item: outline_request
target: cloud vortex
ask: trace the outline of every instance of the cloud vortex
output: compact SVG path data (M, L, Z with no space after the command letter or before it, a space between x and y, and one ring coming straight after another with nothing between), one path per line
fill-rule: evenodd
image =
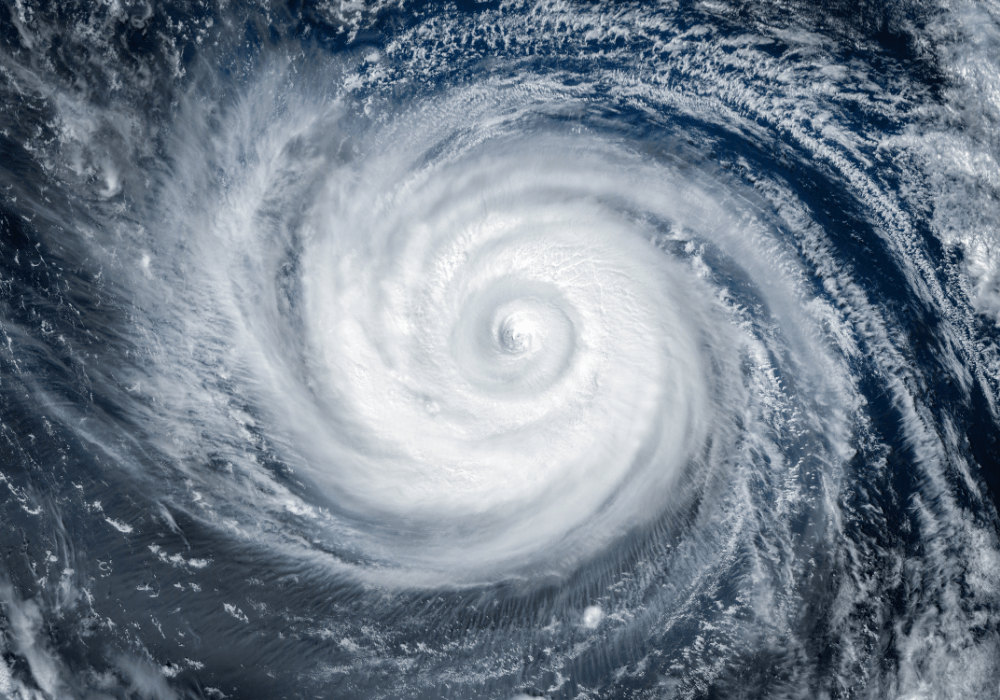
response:
M0 474L8 556L0 568L0 696L301 697L801 698L992 698L1000 687L1000 550L996 506L998 231L997 9L988 4L887 4L885 8L722 3L482 3L482 7L331 3L247 6L181 3L160 9L124 3L60 10L22 1L4 7L0 254L0 432L10 457Z

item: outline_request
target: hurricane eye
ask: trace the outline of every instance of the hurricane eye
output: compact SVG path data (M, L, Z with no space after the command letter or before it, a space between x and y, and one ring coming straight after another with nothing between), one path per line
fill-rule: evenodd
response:
M503 320L498 329L498 339L503 349L510 354L519 355L539 348L541 341L538 325L540 319L526 314L513 314Z

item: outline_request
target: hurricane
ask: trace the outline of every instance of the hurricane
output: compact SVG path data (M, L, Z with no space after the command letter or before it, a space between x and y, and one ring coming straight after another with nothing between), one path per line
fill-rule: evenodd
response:
M481 2L142 0L3 0L0 20L0 699L555 699L983 699L1000 698L1000 8L993 0L823 2L486 0Z

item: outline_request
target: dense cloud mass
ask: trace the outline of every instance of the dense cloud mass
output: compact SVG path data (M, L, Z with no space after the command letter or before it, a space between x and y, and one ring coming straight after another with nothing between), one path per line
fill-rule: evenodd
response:
M362 2L274 3L3 0L0 16L0 699L186 698L927 699L1000 698L1000 354L1000 3L990 2Z

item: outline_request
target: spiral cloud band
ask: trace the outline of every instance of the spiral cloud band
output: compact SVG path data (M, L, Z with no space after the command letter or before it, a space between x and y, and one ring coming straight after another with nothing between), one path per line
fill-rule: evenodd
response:
M727 3L484 3L474 6L189 3L59 8L19 1L3 7L3 110L0 431L9 457L0 472L6 558L0 566L0 697L673 698L994 698L1000 690L1000 546L997 512L997 203L996 60L1000 15L991 4L891 4L854 10Z
M533 141L483 133L466 110L461 125L478 140L454 135L455 125L406 124L415 133L412 156L398 146L356 173L357 164L325 171L299 228L302 350L286 356L279 336L265 354L283 364L289 356L302 366L308 384L290 393L298 366L280 368L269 405L290 397L294 406L280 410L304 431L296 441L308 453L306 476L355 515L403 533L406 549L421 541L419 560L457 559L459 568L529 560L559 542L564 555L595 546L662 503L705 439L709 370L701 353L714 335L712 301L695 297L696 275L673 262L651 242L655 229L630 220L620 208L643 196L679 220L697 215L672 182L610 149L583 148L569 139L544 133ZM448 152L428 159L425 149L448 141ZM401 151L408 173L391 165ZM656 187L639 184L649 174L657 178ZM609 173L608 159L623 160Z

